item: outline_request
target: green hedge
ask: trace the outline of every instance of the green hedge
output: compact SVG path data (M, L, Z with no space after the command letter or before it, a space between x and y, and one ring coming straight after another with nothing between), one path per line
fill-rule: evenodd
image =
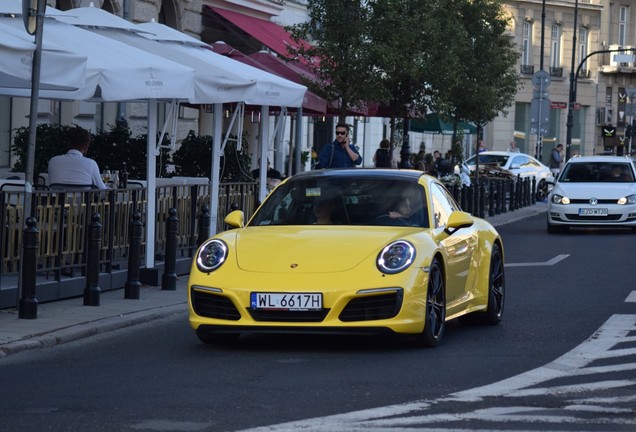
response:
M106 131L100 131L94 134L87 156L94 159L102 170L122 170L124 162L131 179L146 179L146 159L147 135L133 136L128 126L117 125ZM162 147L158 157L156 170L158 176L167 177L173 175L210 178L212 137L197 135L191 131L171 157L167 149ZM48 170L48 161L54 156L66 153L66 145L69 131L76 126L68 126L52 124L41 124L37 126L34 168L34 178ZM235 141L228 141L221 166L221 178L226 181L247 181L251 160L244 144L241 151L236 151ZM11 149L17 160L12 169L13 172L25 172L28 135L28 127L14 129L14 139ZM177 166L174 174L168 174L166 168L173 163ZM164 145L169 144L169 139L164 135Z

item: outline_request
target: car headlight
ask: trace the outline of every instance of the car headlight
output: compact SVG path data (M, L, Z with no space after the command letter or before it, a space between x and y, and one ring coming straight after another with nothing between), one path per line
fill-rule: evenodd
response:
M203 243L199 249L196 259L198 269L202 272L209 273L219 268L226 260L228 253L228 247L224 242L218 239L211 239Z
M415 258L415 249L413 245L406 241L400 240L387 245L379 254L377 260L377 265L380 271L384 273L391 274L399 273L409 267Z
M556 204L570 204L570 202L569 198L561 195L555 194L552 197L552 202Z
M621 205L630 204L635 204L636 202L636 194L631 194L633 195L628 195L630 196L620 198L617 202L617 204Z

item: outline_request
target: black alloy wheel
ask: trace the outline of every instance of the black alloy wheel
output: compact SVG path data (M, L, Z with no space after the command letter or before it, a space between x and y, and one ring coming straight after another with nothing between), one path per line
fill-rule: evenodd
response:
M504 312L505 290L505 277L503 256L500 245L495 243L492 248L490 264L488 302L487 309L483 316L487 324L496 325L501 321Z
M422 347L434 347L438 345L442 339L445 328L446 310L445 281L442 266L438 258L434 258L430 266L427 289L425 315L424 329L416 338L416 345Z
M536 196L536 200L538 201L542 201L546 199L548 195L548 183L544 180L546 179L541 179L543 180L540 180L537 187Z

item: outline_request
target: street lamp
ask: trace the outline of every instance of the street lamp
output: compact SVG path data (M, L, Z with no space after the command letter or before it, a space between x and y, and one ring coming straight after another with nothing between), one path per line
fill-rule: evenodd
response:
M572 137L573 117L573 106L576 100L576 96L578 79L582 66L586 63L587 59L594 55L606 53L619 53L627 51L635 52L636 48L621 48L623 49L605 50L600 50L592 52L582 59L577 68L573 78L571 78L568 111L568 115L566 125L566 160L570 158L570 150Z
M577 32L578 4L578 0L575 1L574 18L572 52L570 75L569 97L567 121L566 122L566 161L570 159L571 155L572 127L573 129L573 105L575 101L575 87L579 72L577 68L576 76L575 78L574 72L575 64Z

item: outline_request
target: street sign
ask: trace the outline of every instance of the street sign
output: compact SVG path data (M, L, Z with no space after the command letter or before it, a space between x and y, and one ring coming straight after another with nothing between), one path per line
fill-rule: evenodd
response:
M546 89L544 88L550 87L549 86L551 82L551 78L548 72L543 70L542 70L535 72L532 78L532 82L535 87L541 89L541 88Z
M539 135L549 135L549 123L550 101L548 98L533 98L531 105L531 117L530 134L536 134L539 132ZM540 131L539 130L539 124L540 126Z

